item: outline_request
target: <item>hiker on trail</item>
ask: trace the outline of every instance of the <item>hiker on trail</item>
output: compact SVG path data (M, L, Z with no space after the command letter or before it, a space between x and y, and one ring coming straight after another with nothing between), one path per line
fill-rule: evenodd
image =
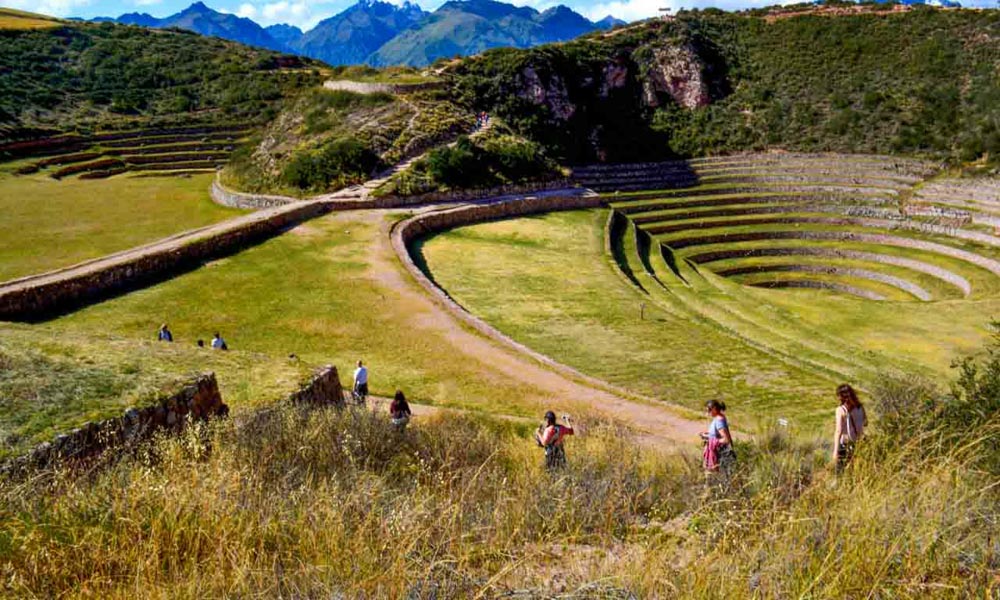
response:
M158 332L158 341L173 342L173 338L172 334L169 329L167 324L162 324Z
M866 412L855 391L849 384L842 384L837 389L837 395L840 403L835 412L834 459L838 470L843 469L853 456L856 443L863 435L867 422Z
M354 373L353 392L355 401L360 404L364 402L369 392L368 387L368 371L361 360L357 360L357 367Z
M556 424L556 414L552 411L547 411L544 416L545 422L538 429L535 434L536 443L545 450L545 464L548 469L560 468L566 466L566 457L563 444L565 436L574 435L574 430L567 415L563 417L567 425Z
M217 331L213 336L211 343L211 348L218 350L228 350L228 346L224 340L223 340Z
M397 390L389 407L389 411L392 425L396 428L396 430L402 432L408 423L412 414L404 394L401 390Z
M723 402L715 400L707 402L706 409L711 416L712 420L707 431L700 434L705 444L703 459L704 468L709 472L717 472L720 468L727 473L735 461L736 457L733 447L731 434L725 414L726 407Z

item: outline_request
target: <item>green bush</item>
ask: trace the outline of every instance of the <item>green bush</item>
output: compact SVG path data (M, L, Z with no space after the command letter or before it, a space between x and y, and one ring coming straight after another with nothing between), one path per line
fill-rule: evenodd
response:
M333 186L348 185L368 178L381 163L379 157L358 140L351 138L338 138L327 143L317 150L300 152L291 159L282 172L281 179L286 184L302 190L324 190Z
M524 182L552 175L554 171L554 165L545 155L539 144L510 135L499 135L475 141L466 136L461 137L453 146L434 149L419 165L418 169L426 173L430 180L442 187L453 188L483 188Z

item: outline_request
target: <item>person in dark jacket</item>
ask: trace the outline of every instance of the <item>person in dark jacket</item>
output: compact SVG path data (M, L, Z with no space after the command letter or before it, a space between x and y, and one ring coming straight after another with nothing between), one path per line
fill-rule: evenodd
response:
M404 394L401 390L397 390L391 403L389 409L392 425L400 432L404 430L409 421L412 414Z

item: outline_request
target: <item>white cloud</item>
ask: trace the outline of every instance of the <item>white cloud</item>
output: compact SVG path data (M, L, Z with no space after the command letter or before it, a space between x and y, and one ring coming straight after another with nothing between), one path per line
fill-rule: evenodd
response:
M304 0L279 0L271 2L245 2L241 4L234 10L227 11L242 17L250 18L264 26L282 23L295 25L305 30L312 28L320 21L333 15L354 2L354 0L339 0L335 3Z
M87 6L91 4L93 0L6 0L3 4L12 8L47 15L59 17L66 17L73 16L79 8Z
M136 6L145 7L160 4L161 0L133 0L133 2Z
M252 19L256 18L258 13L257 8L253 5L249 3L245 3L240 5L235 14L241 17Z

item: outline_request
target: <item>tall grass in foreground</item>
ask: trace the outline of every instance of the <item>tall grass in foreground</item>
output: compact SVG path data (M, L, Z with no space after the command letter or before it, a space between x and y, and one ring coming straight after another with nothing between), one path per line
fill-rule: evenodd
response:
M698 459L683 455L663 456L637 447L629 433L609 422L592 422L585 435L570 440L570 468L553 475L542 470L539 452L515 425L456 415L420 420L403 435L394 434L383 416L351 411L299 412L290 408L190 432L181 438L164 440L148 451L91 474L45 473L28 482L0 484L0 593L13 596L126 597L491 597L516 592L519 598L574 592L580 597L863 597L990 596L1000 573L998 476L976 467L976 435L955 446L928 449L936 434L924 432L898 445L875 436L844 475L835 478L825 470L822 444L770 434L740 446L741 469L729 484L705 482ZM977 436L998 435L995 427L979 431Z

